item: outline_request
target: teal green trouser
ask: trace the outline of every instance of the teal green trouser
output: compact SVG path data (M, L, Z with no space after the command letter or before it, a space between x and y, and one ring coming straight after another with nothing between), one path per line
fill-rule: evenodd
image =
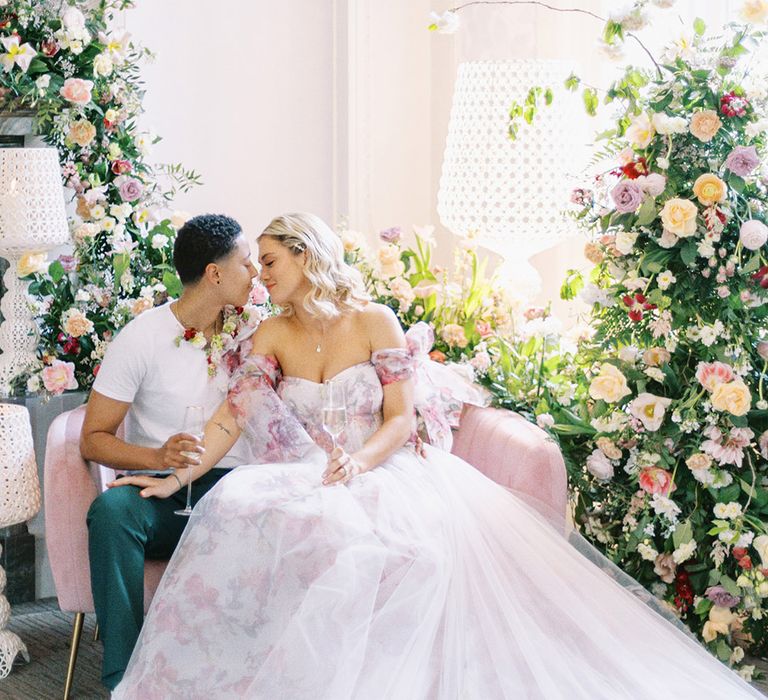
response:
M87 520L89 535L89 553L92 590L96 614L104 647L102 682L113 690L122 678L141 629L144 611L144 559L166 559L171 556L189 519L185 516L176 515L173 511L185 507L186 488L167 499L141 498L138 487L126 486L110 489L98 496L89 509ZM229 470L213 469L192 485L192 503L197 503Z

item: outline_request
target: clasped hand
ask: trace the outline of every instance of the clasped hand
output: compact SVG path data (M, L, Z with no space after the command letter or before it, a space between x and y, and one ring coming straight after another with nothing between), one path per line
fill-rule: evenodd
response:
M200 463L201 456L205 451L201 440L187 433L179 433L170 437L162 447L158 448L158 462L161 469L171 468L181 470L179 474L160 477L145 475L133 475L120 478L107 484L109 488L131 485L141 487L140 495L145 498L152 497L167 498L180 490L181 486L186 484L191 475L188 470Z
M326 469L322 475L323 485L329 485L345 483L363 471L362 465L353 457L347 453L340 447L335 447L328 457L328 461Z

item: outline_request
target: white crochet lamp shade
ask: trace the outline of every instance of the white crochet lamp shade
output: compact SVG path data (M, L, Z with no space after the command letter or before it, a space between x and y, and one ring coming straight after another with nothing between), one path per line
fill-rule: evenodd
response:
M501 272L513 277L510 287L529 296L538 282L538 275L527 262L529 257L552 246L574 230L564 215L568 200L568 171L575 168L581 156L573 125L579 124L579 115L571 95L566 92L563 83L571 69L564 62L530 59L504 61L463 62L458 68L438 196L438 211L441 223L459 237L475 231L479 244L500 255L504 261ZM531 126L521 120L516 141L508 138L509 112L512 101L524 103L529 87L551 87L555 101L551 107L541 106Z
M29 414L25 406L10 404L0 404L0 528L28 521L40 510L41 498ZM4 569L0 566L0 678L5 678L10 672L15 657L20 653L29 662L29 656L25 645L16 634L6 629L10 614L10 606L4 594L6 575Z
M30 312L26 294L28 283L18 278L17 267L22 256L30 251L42 252L70 241L65 208L64 193L57 149L52 148L2 148L0 152L0 255L8 260L9 266L4 277L6 292L0 305L4 320L0 328L0 393L11 379L36 361L36 328Z

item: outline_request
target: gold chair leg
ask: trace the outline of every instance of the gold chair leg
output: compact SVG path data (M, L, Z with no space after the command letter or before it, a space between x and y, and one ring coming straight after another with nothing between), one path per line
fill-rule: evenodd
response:
M67 671L64 692L64 700L68 700L71 690L75 666L77 659L78 651L84 620L84 612L79 612L75 614L72 632L69 661Z
M96 642L99 640L99 626L97 622L95 625L93 641Z

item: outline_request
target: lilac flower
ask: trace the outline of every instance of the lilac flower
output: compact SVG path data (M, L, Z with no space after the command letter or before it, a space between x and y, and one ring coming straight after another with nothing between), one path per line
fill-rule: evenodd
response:
M744 177L753 172L760 162L755 146L737 146L728 155L725 162L725 166L734 174L740 177Z
M740 597L729 594L722 586L716 585L718 586L711 586L705 590L705 594L709 600L719 607L730 608L736 605L740 602Z
M616 210L621 213L635 213L642 203L644 195L642 188L634 181L624 180L614 187L610 194L615 204Z
M388 229L382 230L379 234L379 238L383 241L389 243L397 243L402 237L402 231L400 227L396 226Z

